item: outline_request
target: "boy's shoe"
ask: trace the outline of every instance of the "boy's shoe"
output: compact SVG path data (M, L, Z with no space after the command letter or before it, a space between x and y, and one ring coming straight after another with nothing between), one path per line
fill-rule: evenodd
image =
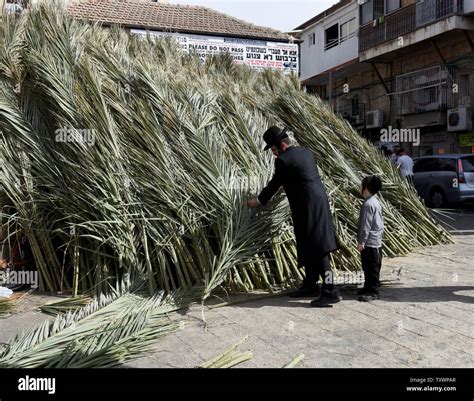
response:
M364 302L368 302L379 299L381 297L377 294L373 293L374 294L368 294L360 295L358 299L359 301Z
M289 294L290 299L291 298L296 298L313 297L317 297L320 295L320 291L318 286L312 286L310 287L306 286L302 286L296 291Z
M312 301L311 300L310 306L313 307L326 307L333 306L331 305L339 302L342 301L342 297L338 289L334 288L332 291L324 290L322 291L320 297Z

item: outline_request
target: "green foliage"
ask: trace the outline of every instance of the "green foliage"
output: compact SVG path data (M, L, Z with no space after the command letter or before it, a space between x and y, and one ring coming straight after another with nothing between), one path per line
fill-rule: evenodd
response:
M67 18L62 11L42 6L24 13L18 18L5 17L0 28L0 183L10 202L9 229L26 231L40 275L40 290L72 292L74 296L92 291L100 294L126 277L146 282L151 295L161 288L169 292L198 286L203 289L199 297L206 298L218 285L236 291L273 290L295 285L302 277L295 263L296 253L289 212L284 196L277 196L269 206L256 211L246 208L247 197L258 193L272 175L273 157L263 151L261 135L270 124L287 124L299 143L311 148L318 162L329 196L341 250L332 256L332 266L338 270L354 270L360 267L354 240L360 200L358 187L363 175L377 173L383 178L384 186L381 196L386 220L385 255L407 254L413 247L449 242L449 235L433 221L411 186L404 182L393 166L318 98L301 91L296 78L269 71L259 73L232 63L227 56L215 56L202 65L195 55L182 55L173 40L136 39L117 29L106 29ZM59 128L75 135L58 140Z

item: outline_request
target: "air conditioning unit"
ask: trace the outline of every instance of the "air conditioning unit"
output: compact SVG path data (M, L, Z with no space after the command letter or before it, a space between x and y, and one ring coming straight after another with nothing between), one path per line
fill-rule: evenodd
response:
M471 130L473 126L472 119L472 112L470 108L463 106L464 107L459 107L455 109L448 110L448 132L462 131Z
M366 124L366 128L378 128L382 127L383 123L383 111L381 110L372 110L367 112Z

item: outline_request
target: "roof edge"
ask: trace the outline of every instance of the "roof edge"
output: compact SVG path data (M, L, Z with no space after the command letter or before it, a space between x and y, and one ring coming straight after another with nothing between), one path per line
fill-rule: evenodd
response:
M333 5L314 17L313 17L302 24L296 27L295 30L303 30L321 20L325 17L330 15L348 5L351 4L352 0L339 0L339 2Z

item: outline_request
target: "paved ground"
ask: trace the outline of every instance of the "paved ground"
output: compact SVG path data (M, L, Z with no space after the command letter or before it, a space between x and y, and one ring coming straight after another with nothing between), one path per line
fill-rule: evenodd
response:
M254 357L240 367L281 367L300 353L306 354L301 367L474 367L474 235L455 236L456 245L426 248L414 252L407 257L384 260L382 279L390 280L390 285L381 289L382 299L368 304L358 302L352 290L343 291L345 300L332 308L318 309L308 307L308 301L294 300L284 296L262 299L221 308L193 307L187 315L191 320L187 327L157 344L153 352L126 365L130 367L194 367L219 354L246 336L248 340L238 348L243 351L252 350ZM207 323L206 328L202 321L202 311Z
M474 205L470 205L462 209L442 209L432 210L433 215L442 224L452 233L456 235L474 235Z
M59 298L46 295L41 295L34 293L15 293L15 312L9 317L4 319L0 319L0 343L8 342L13 337L24 330L27 330L35 327L50 317L38 311L38 307L49 302L58 300Z
M281 367L300 353L306 354L300 367L474 367L474 236L468 232L474 225L474 213L448 212L455 216L453 230L463 230L462 234L455 237L455 245L439 246L417 250L407 257L384 259L382 278L388 284L381 289L382 299L368 304L358 302L353 290L343 290L344 301L332 308L316 309L308 307L308 300L294 300L284 296L260 299L223 307L193 307L186 315L188 322L187 327L157 343L155 347L143 357L129 363L125 367L194 367L222 352L246 336L248 340L238 348L243 351L251 350L254 358L238 366L245 367ZM53 299L45 296L25 296L19 304L20 312L8 318L0 320L0 342L6 342L16 333L35 326L48 317L36 311L36 307ZM203 312L207 325L203 325L202 316Z

